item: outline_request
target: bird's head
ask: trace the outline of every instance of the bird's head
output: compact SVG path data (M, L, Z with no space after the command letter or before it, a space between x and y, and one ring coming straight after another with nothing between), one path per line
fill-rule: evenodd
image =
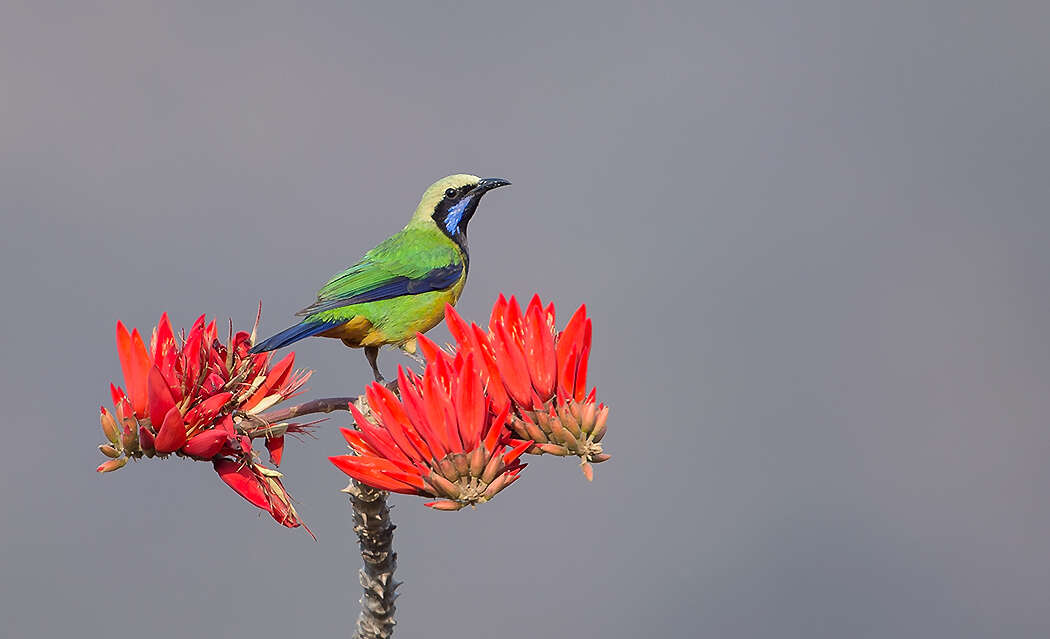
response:
M464 238L467 226L484 194L493 189L511 184L507 180L500 178L481 178L463 173L442 178L430 186L424 193L410 224L436 224L442 232L454 239Z

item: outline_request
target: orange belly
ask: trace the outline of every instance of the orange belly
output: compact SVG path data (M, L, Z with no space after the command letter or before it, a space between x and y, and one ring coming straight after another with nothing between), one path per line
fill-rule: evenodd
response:
M372 323L367 319L360 316L356 316L351 320L341 325L328 330L320 334L321 336L342 339L348 346L355 347L359 347L367 345L371 342L370 337L375 338L370 334L374 333Z

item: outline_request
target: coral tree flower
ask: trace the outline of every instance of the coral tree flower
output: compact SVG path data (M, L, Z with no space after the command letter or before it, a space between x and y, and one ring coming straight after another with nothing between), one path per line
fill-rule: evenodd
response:
M110 459L98 467L99 473L121 469L129 460L174 454L212 463L220 478L249 502L270 513L279 524L294 528L301 524L277 471L259 464L251 439L264 438L274 466L279 464L286 433L303 432L304 424L270 424L256 415L299 392L311 373L293 370L294 352L271 366L269 354L249 354L256 331L232 333L225 344L218 339L215 321L205 324L205 316L201 316L181 339L177 339L166 312L153 330L148 349L137 329L130 331L119 321L116 330L117 349L126 387L110 386L115 412L101 408L101 425L108 442L99 448Z
M331 457L332 463L352 478L378 489L439 498L425 505L441 510L453 510L486 502L517 479L525 465L518 459L533 442L523 441L512 447L507 446L512 434L507 428L508 405L497 409L483 391L483 382L475 357L470 353L455 357L429 358L422 378L399 367L398 380L399 398L385 386L375 383L366 388L365 401L349 405L359 429L341 429L354 454Z
M586 392L587 367L591 346L592 327L584 304L579 307L561 332L556 331L554 304L544 307L539 296L535 294L523 314L514 296L509 301L501 294L492 310L487 333L475 324L469 324L450 306L446 306L446 323L456 342L457 357L472 353L483 365L487 392L496 408L506 404L510 406L510 426L521 439L534 442L526 451L533 454L572 455L580 457L583 471L588 480L593 479L592 463L607 461L611 456L603 452L601 442L605 434L609 408L596 401L596 389ZM424 352L438 350L434 343L423 340Z

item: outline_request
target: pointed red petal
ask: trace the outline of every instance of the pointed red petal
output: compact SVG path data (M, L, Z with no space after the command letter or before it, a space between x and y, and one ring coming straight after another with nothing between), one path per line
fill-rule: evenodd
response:
M121 403L122 400L125 399L125 394L123 390L111 383L110 388L111 395L114 406L116 406Z
M155 441L155 447L158 453L170 453L182 447L187 442L187 434L185 424L178 408L173 406L164 417L162 422L158 430Z
M382 470L381 472L385 475L408 485L421 491L425 488L425 484L422 478L418 473L401 471L402 470Z
M181 368L186 387L186 394L191 397L196 389L203 364L201 356L202 351L199 332L191 333L183 347L177 362L177 367Z
M567 353L564 361L559 359L558 401L560 406L564 397L573 397L575 385L575 375L577 364L575 346Z
M209 460L215 457L221 450L229 438L229 434L223 428L215 428L203 432L189 439L184 445L181 450L186 454L194 458L202 460Z
M366 388L366 396L372 409L379 415L382 424L397 445L409 459L418 462L422 462L431 455L429 449L419 449L412 440L409 434L413 429L402 406L396 396L384 385L375 383Z
M358 425L361 435L368 444L383 457L387 459L400 461L410 465L412 461L399 448L386 430L375 426L363 416L359 410L351 403L349 407Z
M291 352L270 368L264 381L253 395L244 404L246 410L250 410L257 405L266 397L279 390L287 380L293 368L295 353Z
M356 452L363 455L368 455L377 457L381 456L380 453L370 446L361 435L359 431L347 428L340 428L340 431L349 446Z
M217 332L215 320L213 320L203 329L203 341L206 347L210 349L217 338Z
M189 333L192 337L193 334L201 335L203 331L206 315L202 314L196 319L190 329Z
M175 405L175 400L162 373L156 365L150 368L148 379L148 404L151 423L155 429L159 427L165 416Z
M136 416L143 417L147 416L148 404L147 378L151 362L147 351L137 330L133 330L130 335L122 323L118 322L116 334L118 353L128 392L128 396L135 411Z
M357 408L354 402L349 402L348 407L350 411L354 417L359 429L371 424L368 420Z
M450 356L434 342L420 333L417 333L416 340L418 346L428 364L432 364L439 361L449 363L451 360Z
M492 342L496 361L499 368L501 377L508 393L518 405L525 407L531 407L532 385L524 355L514 339L509 335L507 329L501 325L497 325Z
M218 459L213 462L214 468L222 480L236 492L255 506L268 512L270 511L270 505L265 490L258 477L247 467L238 462L227 459Z
M269 452L269 456L271 461L275 467L279 466L283 455L284 443L285 440L284 435L279 435L265 440L265 446Z
M232 398L233 394L229 392L223 392L212 396L193 407L186 415L186 423L193 428L210 424L214 419L219 410Z
M446 324L452 336L460 346L461 349L465 347L469 346L469 339L470 327L466 322L451 305L446 304L445 309L445 318Z
M524 441L516 446L504 455L504 463L508 466L522 455L534 442L530 441Z
M479 445L487 413L480 376L477 371L473 354L468 354L464 360L464 364L460 376L455 401L460 435L466 450L474 450Z
M229 379L229 372L226 365L225 357L215 346L215 342L210 342L211 346L208 350L209 366L213 375L217 375L223 380Z
M494 305L490 316L489 325L489 330L494 333L496 325L502 325L505 323L505 319L507 308L507 301L503 294L500 293L496 303Z
M432 368L428 366L424 375L425 388L424 401L428 419L437 431L441 427L446 448L451 452L464 452L464 445L460 437L455 410L449 395L450 392L446 384L442 383L439 371L441 367Z
M409 412L404 397L399 398L391 392L384 395L384 400L394 415L404 426L405 434L415 449L419 452L422 457L421 461L426 465L429 459L436 459L436 450L429 445L429 440L434 437L425 421L416 421ZM399 381L404 377L403 367L398 366ZM407 384L402 388L406 389L405 396L412 390Z
M351 477L361 482L379 489L406 494L419 494L416 484L422 484L421 478L417 476L414 481L408 480L411 475L398 469L387 460L344 455L328 457L330 461L340 470Z
M154 435L143 425L139 425L139 446L144 451L148 451L155 450L155 440Z
M504 404L497 415L491 421L488 432L485 438L485 448L490 454L495 451L501 436L505 431L505 427L509 414L509 404Z
M153 336L151 350L153 361L160 371L172 392L176 401L181 401L181 394L180 383L175 371L175 362L179 354L179 350L171 324L166 311L161 317Z
M129 377L133 372L131 339L129 332L121 321L118 321L116 325L116 342L119 359L126 386Z
M552 396L557 376L557 365L554 344L554 336L551 330L542 317L542 308L535 297L536 305L530 305L530 309L525 318L525 348L524 352L533 386L539 394L542 401L547 401Z
M538 312L542 315L543 311L543 307L542 302L540 297L537 292L530 300L526 308L525 313L526 318L531 312Z
M420 392L416 382L410 380L403 367L398 366L398 387L400 392L402 405L409 420L421 437L435 460L444 457L447 452L440 437L431 427L425 413Z
M583 346L577 343L581 340L585 326L586 318L586 305L581 305L576 311L570 319L566 327L558 336L556 344L557 366L559 371L563 370L570 351L575 347L578 354Z
M519 348L524 348L523 337L524 333L523 316L518 302L515 296L511 296L507 306L507 314L505 320L505 325L510 336L513 337Z
M236 428L235 428L232 415L226 415L214 428L225 431L229 437L233 437L237 436Z
M440 441L440 448L444 449L445 454L454 449L453 440L449 438L449 432L446 422L445 414L441 403L438 398L441 393L440 387L432 370L428 369L424 374L421 396L421 403L426 420L433 434Z
M573 397L577 402L583 401L586 390L586 381L588 361L590 347L588 343L584 348L578 359L578 363L576 371L574 384Z
M474 345L474 351L480 353L487 372L487 382L486 391L498 407L508 403L509 399L495 357L489 337L475 324L471 324L471 340Z

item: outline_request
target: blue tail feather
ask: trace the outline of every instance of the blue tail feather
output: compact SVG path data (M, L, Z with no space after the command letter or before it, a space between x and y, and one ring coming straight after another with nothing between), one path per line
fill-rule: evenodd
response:
M260 353L278 349L308 337L313 336L345 323L341 321L308 321L288 328L256 345L251 349L250 353Z

